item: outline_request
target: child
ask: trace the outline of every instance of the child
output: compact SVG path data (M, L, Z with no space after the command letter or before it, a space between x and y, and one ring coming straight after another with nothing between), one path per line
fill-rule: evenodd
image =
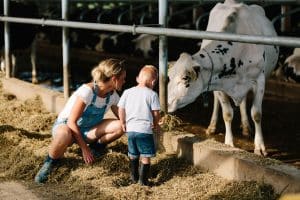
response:
M138 85L124 91L118 104L119 108L119 115L122 126L124 132L127 132L128 140L128 155L130 159L130 166L131 178L134 183L138 182L142 185L149 185L148 178L150 167L150 158L155 156L156 152L154 142L153 133L152 129L157 132L159 131L159 126L158 124L160 116L159 112L160 110L160 105L158 95L153 89L157 80L157 70L154 66L146 65L141 70L137 78ZM140 171L139 168L139 164L141 160Z

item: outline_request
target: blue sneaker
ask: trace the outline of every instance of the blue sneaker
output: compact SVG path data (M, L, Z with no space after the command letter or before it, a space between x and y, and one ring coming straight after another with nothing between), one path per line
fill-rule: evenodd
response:
M99 158L100 157L104 154L106 146L106 144L95 142L93 144L92 142L89 146L91 151L95 158Z
M50 174L53 166L53 162L50 161L46 161L35 177L34 180L37 183L43 183L47 181Z

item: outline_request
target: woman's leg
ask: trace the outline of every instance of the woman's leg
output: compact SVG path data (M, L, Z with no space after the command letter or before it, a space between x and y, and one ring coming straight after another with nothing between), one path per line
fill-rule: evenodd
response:
M87 135L87 139L91 141L88 142L92 142L100 139L101 143L107 144L119 138L123 135L124 132L122 131L121 124L119 120L111 119L104 119L101 123L94 128L90 130L88 134Z
M46 158L43 165L35 177L35 182L38 183L43 183L48 180L48 178L52 170L53 166L57 164L58 159L62 157L68 146L72 144L73 142L73 138L71 132L71 130L65 125L59 125L56 129L53 139L50 145L49 153Z
M58 159L62 157L64 154L68 146L70 146L74 141L71 130L68 126L63 124L57 127L52 141L50 145L49 154L50 157L54 159Z

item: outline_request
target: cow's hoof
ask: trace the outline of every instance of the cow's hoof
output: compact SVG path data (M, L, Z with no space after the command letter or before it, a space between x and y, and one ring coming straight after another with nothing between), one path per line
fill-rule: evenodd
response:
M216 128L211 126L209 126L206 130L206 135L211 135L215 134Z
M234 142L225 142L225 144L229 146L234 148L235 147L233 143Z
M32 80L32 84L38 84L38 80L34 78Z
M250 131L249 127L242 126L242 135L246 137L250 137Z
M266 157L268 154L265 150L257 149L256 150L255 148L254 153L260 156L262 156Z

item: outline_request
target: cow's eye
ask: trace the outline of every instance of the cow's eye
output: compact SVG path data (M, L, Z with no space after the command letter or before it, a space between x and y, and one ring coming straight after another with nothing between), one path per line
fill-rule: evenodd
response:
M182 79L186 81L190 79L189 78L188 76L184 76Z

